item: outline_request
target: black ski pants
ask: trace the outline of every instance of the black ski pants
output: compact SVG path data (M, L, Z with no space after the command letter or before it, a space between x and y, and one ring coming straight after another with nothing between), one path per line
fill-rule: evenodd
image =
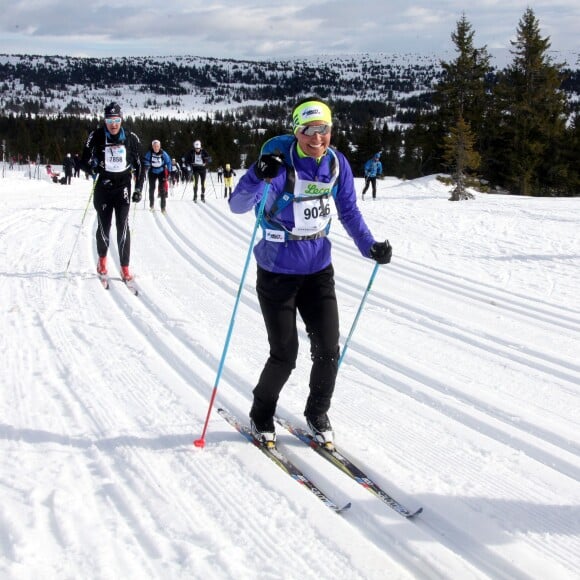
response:
M339 319L335 288L333 267L331 265L318 273L306 275L293 275L272 273L258 267L257 282L257 293L267 332L270 349L269 356L253 393L254 400L250 416L259 422L269 419L274 415L280 393L296 364L298 349L297 312L302 317L309 338L312 364L309 385L309 395L305 405L304 414L308 416L326 413L330 407L338 369L339 347Z
M367 191L369 187L369 185L372 185L372 195L373 199L376 198L376 180L377 180L376 176L374 177L366 177L365 181L365 185L363 190L362 192L362 196L364 196Z
M125 185L114 185L110 182L101 184L98 180L95 188L93 204L97 212L98 224L97 222L96 238L97 252L99 257L107 256L109 245L109 240L113 211L115 215L118 251L121 266L128 266L130 262L130 236L129 223L130 201L130 182Z
M194 196L193 200L197 200L198 187L201 181L201 199L204 200L205 193L205 189L206 177L207 171L205 167L193 166L192 171L193 182Z
M166 189L166 183L167 179L164 173L158 173L148 172L149 192L149 198L150 208L154 208L155 194L156 187L158 190L158 194L160 198L160 206L162 210L165 209L166 205L167 194Z

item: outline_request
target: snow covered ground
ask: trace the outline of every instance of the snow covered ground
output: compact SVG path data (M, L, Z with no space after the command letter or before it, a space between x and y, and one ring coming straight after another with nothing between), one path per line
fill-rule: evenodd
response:
M254 216L229 214L226 201L209 186L206 205L194 205L181 186L171 193L166 217L139 204L131 213L134 270L142 293L136 299L117 279L106 292L95 278L95 212L91 205L81 226L91 187L83 178L66 187L9 170L0 181L0 283L2 364L0 372L0 576L5 579L355 579L416 578L573 579L580 569L580 199L545 199L478 195L472 202L448 203L448 189L432 177L404 182L389 177L379 183L378 199L360 205L377 239L389 238L395 250L392 264L380 268L340 371L331 415L338 445L402 503L425 511L413 521L405 520L289 434L279 431L279 446L338 503L352 502L352 509L338 516L273 464L213 412L203 450L191 445L202 431L253 227ZM246 418L252 389L267 354L267 345L255 294L255 262L251 261L215 403ZM331 232L343 337L348 333L373 268L336 222ZM298 365L282 395L279 412L301 424L309 371L308 347L303 332ZM110 258L117 277L116 248Z

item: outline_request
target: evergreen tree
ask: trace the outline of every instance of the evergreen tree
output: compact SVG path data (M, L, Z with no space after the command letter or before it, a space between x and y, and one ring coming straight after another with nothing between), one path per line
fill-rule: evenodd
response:
M563 149L569 169L567 186L568 190L567 194L573 196L580 196L580 190L580 113L576 113L570 126L566 131L564 138L565 142Z
M373 122L369 120L360 130L355 130L353 137L356 144L356 151L350 156L350 160L353 170L354 176L360 176L364 175L364 165L368 159L372 157L378 152L382 151L381 137L380 133L373 127Z
M455 201L468 199L472 199L473 195L466 190L466 173L471 170L476 170L480 164L480 155L474 150L475 138L471 131L469 124L460 116L455 126L451 128L449 135L445 137L444 141L445 153L445 160L452 169L452 175L455 186L449 199L451 201Z
M460 122L467 123L475 139L475 146L479 148L479 142L482 135L488 103L488 76L491 71L490 58L486 47L474 48L474 32L464 13L456 25L456 30L451 35L457 55L455 60L448 62L442 61L443 77L435 87L433 99L437 109L428 121L429 129L431 152L424 151L439 161L441 171L445 159L444 144L445 138L453 128L458 126Z
M499 78L495 91L496 117L495 151L492 155L497 164L496 176L511 193L525 195L541 195L558 183L565 172L562 166L554 173L555 164L559 164L559 148L562 143L565 129L565 97L560 90L562 78L560 65L553 64L547 52L550 46L549 37L541 37L538 21L532 9L528 7L519 23L516 40L512 41L514 61Z
M455 125L461 116L477 134L482 124L487 105L486 88L486 77L491 72L490 57L485 46L481 48L474 48L474 31L464 15L459 19L456 30L451 36L458 57L452 62L440 62L444 72L444 78L437 84L434 99L438 106L443 125Z

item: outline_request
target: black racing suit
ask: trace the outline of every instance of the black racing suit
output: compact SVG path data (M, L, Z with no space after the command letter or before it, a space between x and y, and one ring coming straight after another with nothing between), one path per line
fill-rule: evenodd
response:
M99 257L106 257L109 246L109 237L113 213L115 212L118 251L121 266L128 266L130 259L130 244L129 215L131 196L132 177L134 172L136 180L136 189L141 190L145 176L141 162L141 145L137 135L122 128L116 136L111 135L104 126L95 130L89 135L81 157L81 168L95 177L94 197L93 204L97 212L98 220L96 235L97 252Z
M193 149L188 152L184 158L185 164L191 168L193 183L194 195L193 200L197 201L197 196L199 184L201 183L201 200L205 201L205 186L208 164L211 163L211 157L204 149L198 150Z

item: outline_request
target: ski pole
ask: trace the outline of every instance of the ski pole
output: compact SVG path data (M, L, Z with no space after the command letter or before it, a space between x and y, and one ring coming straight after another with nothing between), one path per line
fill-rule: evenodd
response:
M378 261L375 265L364 293L362 299L355 317L339 358L338 365L338 369L340 367L345 355L349 345L352 336L356 327L359 318L369 293L374 280L378 271L379 264Z
M65 269L65 273L68 273L69 266L75 251L83 226L91 200L93 196L97 181L98 177L94 181L90 193L82 218L76 238L68 261Z
M187 189L187 187L189 180L189 174L186 175L184 171L183 175L184 177L183 182L184 180L184 185L182 193L181 200L183 200L185 194Z
M232 333L237 309L239 304L241 293L248 268L256 235L264 210L270 187L270 183L266 183L263 191L262 198L257 214L257 217L248 250L234 306L231 317L227 334L216 377L202 433L199 439L194 441L194 446L203 448L205 445L205 437L210 417L217 391Z
M217 200L218 197L216 189L214 183L211 171L208 171L213 190L214 190L214 194Z
M136 213L136 209L137 205L135 202L133 205L133 217L132 221L131 234L134 235L135 227Z

